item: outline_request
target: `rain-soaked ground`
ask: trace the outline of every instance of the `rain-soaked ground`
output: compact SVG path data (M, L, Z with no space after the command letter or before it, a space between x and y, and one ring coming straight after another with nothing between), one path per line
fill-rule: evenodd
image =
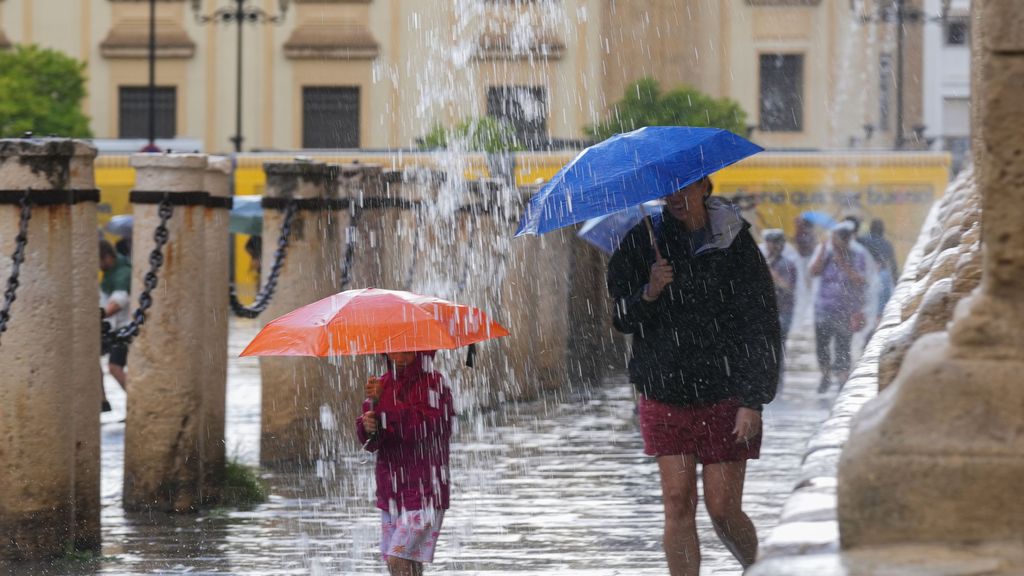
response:
M519 404L513 408L487 414L474 423L463 422L452 443L453 506L447 515L431 574L662 575L666 570L660 543L662 526L657 468L654 461L642 455L631 387L622 375L610 377L586 398ZM372 506L372 464L352 460L342 464L344 476L326 481L313 475L270 475L271 501L250 511L217 510L197 516L127 515L120 506L124 429L124 397L109 376L106 386L115 411L103 415L103 559L45 569L46 574L212 574L265 575L302 574L376 575L385 573L377 556L378 513ZM804 443L827 413L832 395L818 396L811 330L797 330L791 336L789 370L783 395L766 409L763 457L750 465L744 504L763 538L774 524L797 475ZM258 363L252 359L236 359L237 353L255 332L255 324L239 322L232 328L227 437L229 455L252 465L258 461L259 411ZM698 521L704 552L703 575L739 575L739 566L718 541L703 509ZM39 566L20 569L17 574L42 573Z

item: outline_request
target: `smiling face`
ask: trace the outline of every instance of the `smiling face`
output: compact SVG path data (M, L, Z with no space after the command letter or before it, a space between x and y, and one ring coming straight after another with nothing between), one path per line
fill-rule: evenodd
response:
M706 177L678 190L674 193L665 197L666 207L673 216L680 220L695 211L704 209L704 200L709 190L710 182Z

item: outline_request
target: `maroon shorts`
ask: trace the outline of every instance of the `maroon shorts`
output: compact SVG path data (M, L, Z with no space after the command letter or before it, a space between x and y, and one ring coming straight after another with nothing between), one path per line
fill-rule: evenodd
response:
M741 402L735 398L730 398L711 405L690 407L661 403L641 396L639 407L640 424L645 454L653 456L680 455L694 455L701 464L709 464L730 461L740 461L759 458L762 434L745 442L735 442L734 428L736 415Z

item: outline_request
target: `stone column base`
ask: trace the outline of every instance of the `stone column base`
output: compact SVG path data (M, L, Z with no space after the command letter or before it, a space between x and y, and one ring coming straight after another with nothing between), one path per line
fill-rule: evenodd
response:
M1024 419L1024 388L1021 384L1024 360L966 358L949 340L947 332L926 335L913 345L895 382L859 413L839 466L838 505L842 548L917 542L928 543L1012 540L1024 538Z

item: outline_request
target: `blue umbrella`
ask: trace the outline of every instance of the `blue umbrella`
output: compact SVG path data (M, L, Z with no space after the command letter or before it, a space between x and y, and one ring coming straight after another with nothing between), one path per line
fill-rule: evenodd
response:
M113 215L105 227L107 232L123 238L131 238L132 234L133 220L133 215Z
M658 126L642 128L631 132L616 135L583 151L560 171L532 197L516 235L539 234L586 220L614 213L669 194L763 149L743 138L725 130L708 128Z
M581 238L595 246L607 254L612 254L617 248L627 233L647 215L661 214L663 204L654 202L648 202L613 214L588 220L581 227L577 234Z
M230 212L229 225L229 232L253 235L261 235L262 231L263 213L261 202L262 197L257 195L233 196L233 206Z
M800 214L800 218L812 224L828 230L835 226L836 222L833 217L823 212L817 211L806 211Z

